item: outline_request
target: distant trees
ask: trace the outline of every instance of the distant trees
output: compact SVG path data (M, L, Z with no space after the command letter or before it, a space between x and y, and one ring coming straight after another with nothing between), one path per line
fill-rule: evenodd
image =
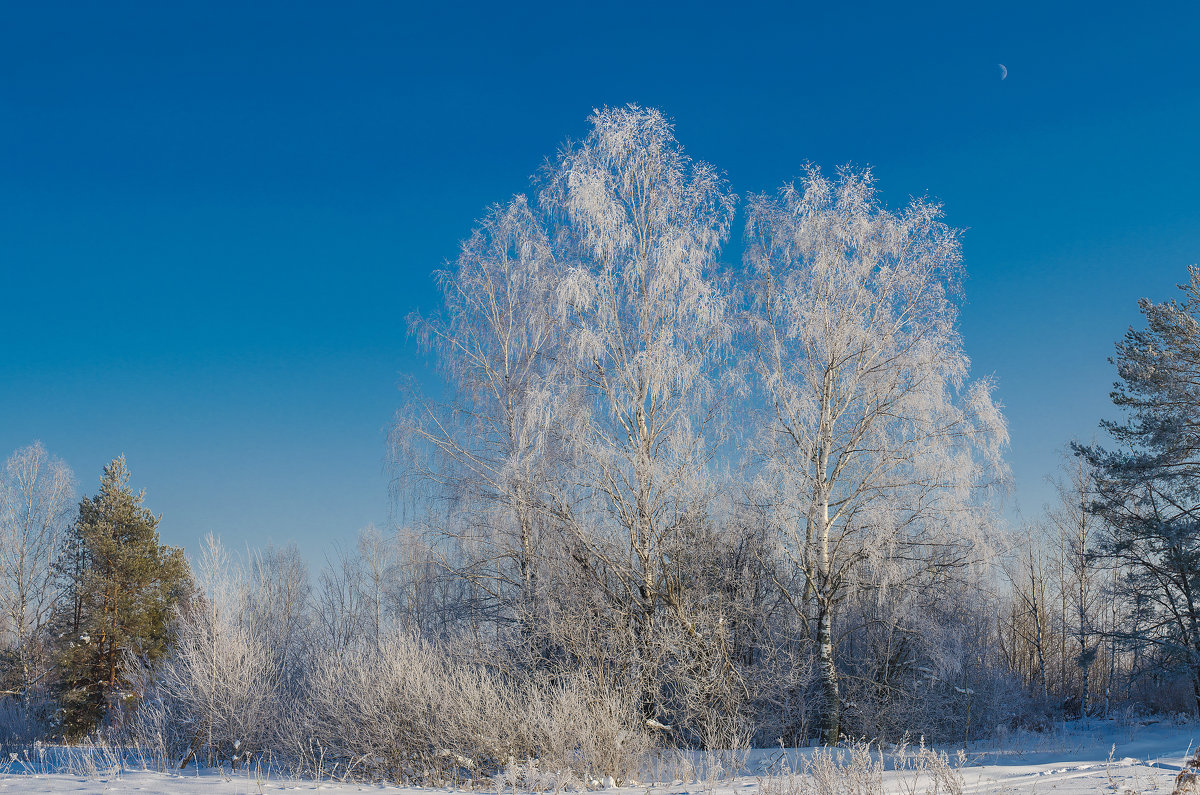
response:
M1055 499L1043 508L1042 518L1030 522L1006 556L1007 593L999 615L999 648L1011 670L1038 696L1044 709L1055 705L1068 714L1082 716L1108 715L1114 699L1120 702L1135 698L1140 690L1143 697L1155 697L1154 686L1144 674L1143 655L1131 629L1135 626L1131 611L1138 598L1135 592L1119 586L1124 574L1124 564L1103 552L1109 531L1103 516L1095 510L1097 472L1083 456L1067 455L1058 473L1049 480L1055 491Z
M1095 472L1085 458L1074 457L1066 464L1064 476L1053 482L1059 501L1046 513L1053 535L1058 570L1063 641L1060 655L1064 673L1070 658L1078 672L1078 691L1079 715L1086 718L1093 710L1091 685L1094 665L1100 653L1103 638L1101 613L1105 600L1105 570L1096 553L1103 529L1102 519L1092 511L1090 503L1094 488ZM1062 677L1064 689L1069 686L1065 672Z
M1113 445L1072 443L1073 455L1052 481L1058 496L1008 558L1010 588L1000 619L1000 646L1011 668L1046 701L1078 715L1108 714L1113 704L1139 702L1157 710L1200 709L1200 447L1196 431L1200 417L1200 270L1192 266L1181 300L1139 302L1146 327L1130 329L1116 346L1117 381L1110 396L1125 417L1101 422Z
M1041 528L1029 527L1018 542L1006 572L1009 582L1010 601L1007 612L1002 618L1007 636L1006 650L1011 668L1031 684L1044 703L1048 701L1050 693L1048 655L1054 645L1053 638L1066 636L1066 627L1053 625L1054 613L1050 610L1052 577L1048 563L1048 540L1041 535Z
M96 727L125 687L124 676L130 656L153 660L165 653L169 638L168 629L178 602L187 594L191 577L181 549L160 545L157 529L159 519L143 506L144 494L131 491L128 471L123 455L105 466L98 494L80 501L78 516L71 528L60 568L66 582L55 620L59 640L58 659L62 732L69 737L79 737Z
M1095 471L1093 510L1105 521L1097 551L1121 568L1118 585L1135 609L1131 623L1113 630L1121 637L1152 646L1162 663L1188 673L1197 707L1200 712L1200 431L1200 268L1191 267L1189 283L1179 286L1185 298L1156 304L1144 298L1139 303L1147 328L1129 330L1116 347L1115 362L1119 378L1112 393L1113 403L1125 412L1125 420L1102 422L1116 446L1076 445L1075 449Z

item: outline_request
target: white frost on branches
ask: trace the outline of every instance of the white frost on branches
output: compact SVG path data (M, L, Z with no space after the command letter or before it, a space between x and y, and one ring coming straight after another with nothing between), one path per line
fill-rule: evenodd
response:
M973 491L1002 470L1001 453L1008 436L988 382L965 382L969 363L957 333L953 298L958 286L961 256L957 232L942 223L940 206L916 199L898 213L881 207L870 172L841 169L833 181L811 167L800 186L786 185L776 196L760 195L750 201L747 225L752 361L767 412L757 435L758 491L787 551L803 575L803 593L794 595L798 609L814 611L826 702L825 731L836 739L838 694L831 620L858 566L870 561L877 570L890 558L910 559L969 545L979 520L971 516Z

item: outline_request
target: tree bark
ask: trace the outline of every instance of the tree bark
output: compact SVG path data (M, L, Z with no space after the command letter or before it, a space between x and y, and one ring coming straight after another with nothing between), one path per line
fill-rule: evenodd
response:
M1089 679L1090 675L1091 661L1089 660L1080 664L1080 669L1082 680L1080 711L1080 718L1087 718L1088 704L1090 694L1090 686ZM1087 652L1086 647L1081 656L1086 659Z
M822 741L829 746L838 742L840 729L840 703L838 677L834 659L831 620L831 612L826 604L818 607L817 634L820 676L823 696L825 701L821 724Z

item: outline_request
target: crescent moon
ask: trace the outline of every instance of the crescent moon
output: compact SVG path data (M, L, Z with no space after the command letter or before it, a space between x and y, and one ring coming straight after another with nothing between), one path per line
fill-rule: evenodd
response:
M1001 71L1001 80L1006 79L1008 72L1007 67L1003 64L998 64Z

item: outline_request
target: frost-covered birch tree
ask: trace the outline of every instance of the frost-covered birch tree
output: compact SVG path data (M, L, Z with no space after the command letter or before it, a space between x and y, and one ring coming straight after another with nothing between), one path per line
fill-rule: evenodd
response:
M391 435L393 460L404 483L419 481L437 488L437 496L450 500L460 521L439 530L455 534L465 558L450 565L485 597L491 619L529 621L537 588L541 494L546 482L546 431L556 394L547 384L556 329L551 305L557 273L550 240L536 212L522 195L503 206L493 206L470 237L452 268L437 274L445 304L441 315L411 315L410 330L434 355L445 379L446 393L436 402L413 394L407 407L398 416Z
M720 402L721 362L728 352L732 331L729 297L713 270L731 224L736 199L715 167L686 157L668 121L657 111L631 106L594 112L591 133L580 143L566 147L549 171L540 202L558 221L556 240L565 272L557 291L563 330L559 359L565 373L560 387L570 391L578 411L557 421L575 459L574 480L584 500L578 505L560 506L560 515L587 553L590 566L603 570L609 601L631 634L636 679L641 679L646 712L654 713L647 659L657 613L664 606L694 635L664 562L671 539L704 517L713 494L710 462L718 438L714 422Z
M833 181L811 167L800 184L751 199L746 227L753 365L765 414L756 452L761 466L755 486L766 504L781 547L802 574L798 591L788 595L795 609L813 623L824 704L821 730L827 742L837 741L840 727L839 678L836 653L837 612L861 565L870 560L873 569L916 559L935 565L957 565L970 559L971 535L979 525L972 515L972 494L998 466L1007 434L988 382L967 382L968 363L956 327L955 298L962 260L957 232L943 222L939 205L916 199L895 213L882 207L870 172L841 169Z

